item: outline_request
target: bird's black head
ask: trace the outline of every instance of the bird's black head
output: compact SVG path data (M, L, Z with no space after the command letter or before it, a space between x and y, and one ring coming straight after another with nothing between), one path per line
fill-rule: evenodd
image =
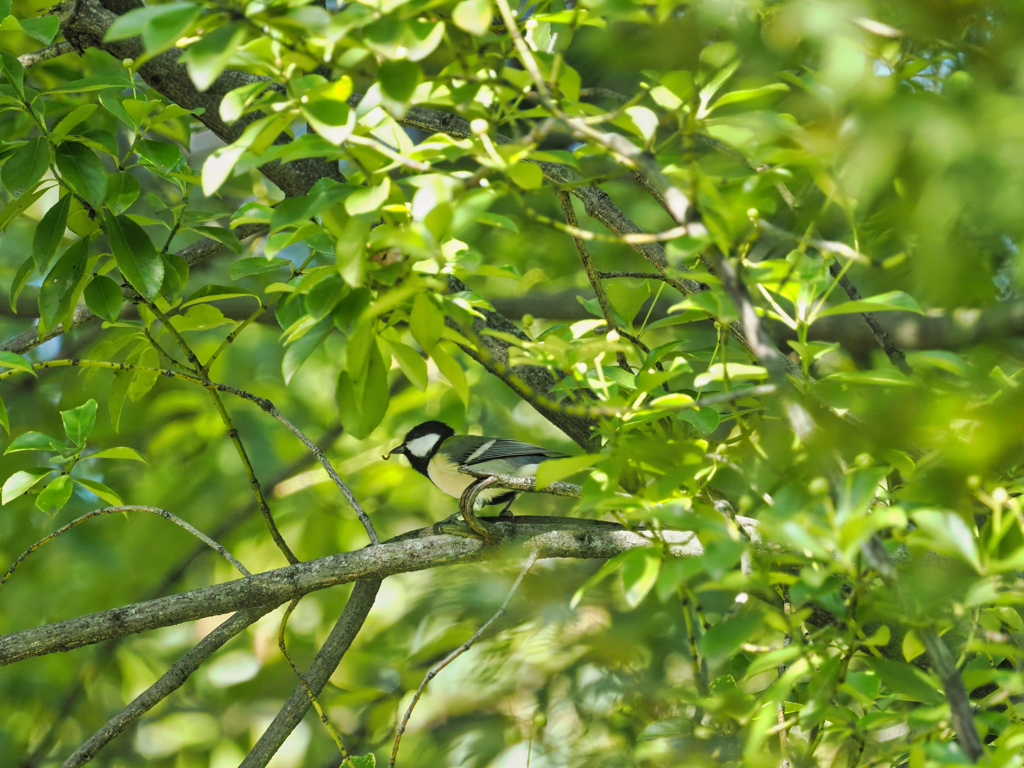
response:
M430 460L444 441L456 433L451 427L441 421L428 421L418 425L407 433L401 445L392 450L391 453L397 453L406 455L412 467L421 473L427 476L427 467Z

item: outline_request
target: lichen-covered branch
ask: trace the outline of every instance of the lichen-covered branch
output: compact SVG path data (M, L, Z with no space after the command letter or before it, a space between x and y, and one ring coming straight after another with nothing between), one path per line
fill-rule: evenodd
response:
M656 541L651 533L628 531L618 524L579 519L517 516L509 533L499 546L489 546L479 539L435 534L429 528L416 531L382 544L335 555L180 594L100 612L18 632L0 637L0 666L49 653L65 651L110 639L206 617L267 605L277 606L302 595L345 583L381 579L394 574L519 555L523 548L537 551L539 558L607 558L636 547L650 547L663 540L674 557L695 557L703 554L702 546L693 532L660 532ZM756 522L747 518L737 518L741 525L755 532Z

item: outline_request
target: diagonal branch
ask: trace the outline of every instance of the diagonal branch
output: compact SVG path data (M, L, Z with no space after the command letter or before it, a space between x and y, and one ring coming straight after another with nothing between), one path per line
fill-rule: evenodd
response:
M202 543L215 551L227 560L244 576L251 576L250 572L221 545L182 519L165 510L153 507L143 506L126 506L122 505L103 508L86 513L35 543L19 556L0 579L0 585L5 583L24 559L46 543L60 536L75 527L94 517L117 513L140 512L146 512L160 516L174 523L199 539Z
M236 613L207 635L152 685L113 717L84 743L62 764L61 768L79 768L87 763L118 735L124 731L136 720L154 707L183 685L190 675L194 672L221 647L271 610L273 606L257 606Z
M375 600L381 584L380 578L372 578L356 584L340 617L303 678L314 696L319 696L330 677L334 672L360 630ZM238 768L264 768L289 735L301 721L311 705L306 686L299 684L295 689L287 702Z

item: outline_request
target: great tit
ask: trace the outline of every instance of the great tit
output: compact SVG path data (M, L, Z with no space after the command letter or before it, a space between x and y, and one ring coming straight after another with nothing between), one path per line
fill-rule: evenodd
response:
M457 435L451 427L441 421L429 421L418 425L408 432L402 443L388 454L404 454L414 469L428 478L442 491L458 499L473 481L475 477L459 472L461 466L482 473L534 477L539 464L550 459L565 458L565 454L514 440L474 436ZM519 492L497 488L487 488L481 491L474 504L475 511L488 505L505 504L500 516L510 515L509 508Z

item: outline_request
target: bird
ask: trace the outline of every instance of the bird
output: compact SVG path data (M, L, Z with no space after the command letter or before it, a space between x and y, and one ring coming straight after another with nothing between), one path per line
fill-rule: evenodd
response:
M386 461L393 454L405 455L414 469L426 477L443 492L459 500L466 488L476 480L473 476L459 472L460 468L468 468L483 474L501 474L522 477L535 477L539 464L550 459L565 458L566 454L515 440L456 434L454 429L441 421L427 421L416 426L407 433L401 444L383 457ZM499 488L485 488L479 494L474 504L475 512L489 505L506 505L498 517L511 518L510 506L519 495L517 491Z

